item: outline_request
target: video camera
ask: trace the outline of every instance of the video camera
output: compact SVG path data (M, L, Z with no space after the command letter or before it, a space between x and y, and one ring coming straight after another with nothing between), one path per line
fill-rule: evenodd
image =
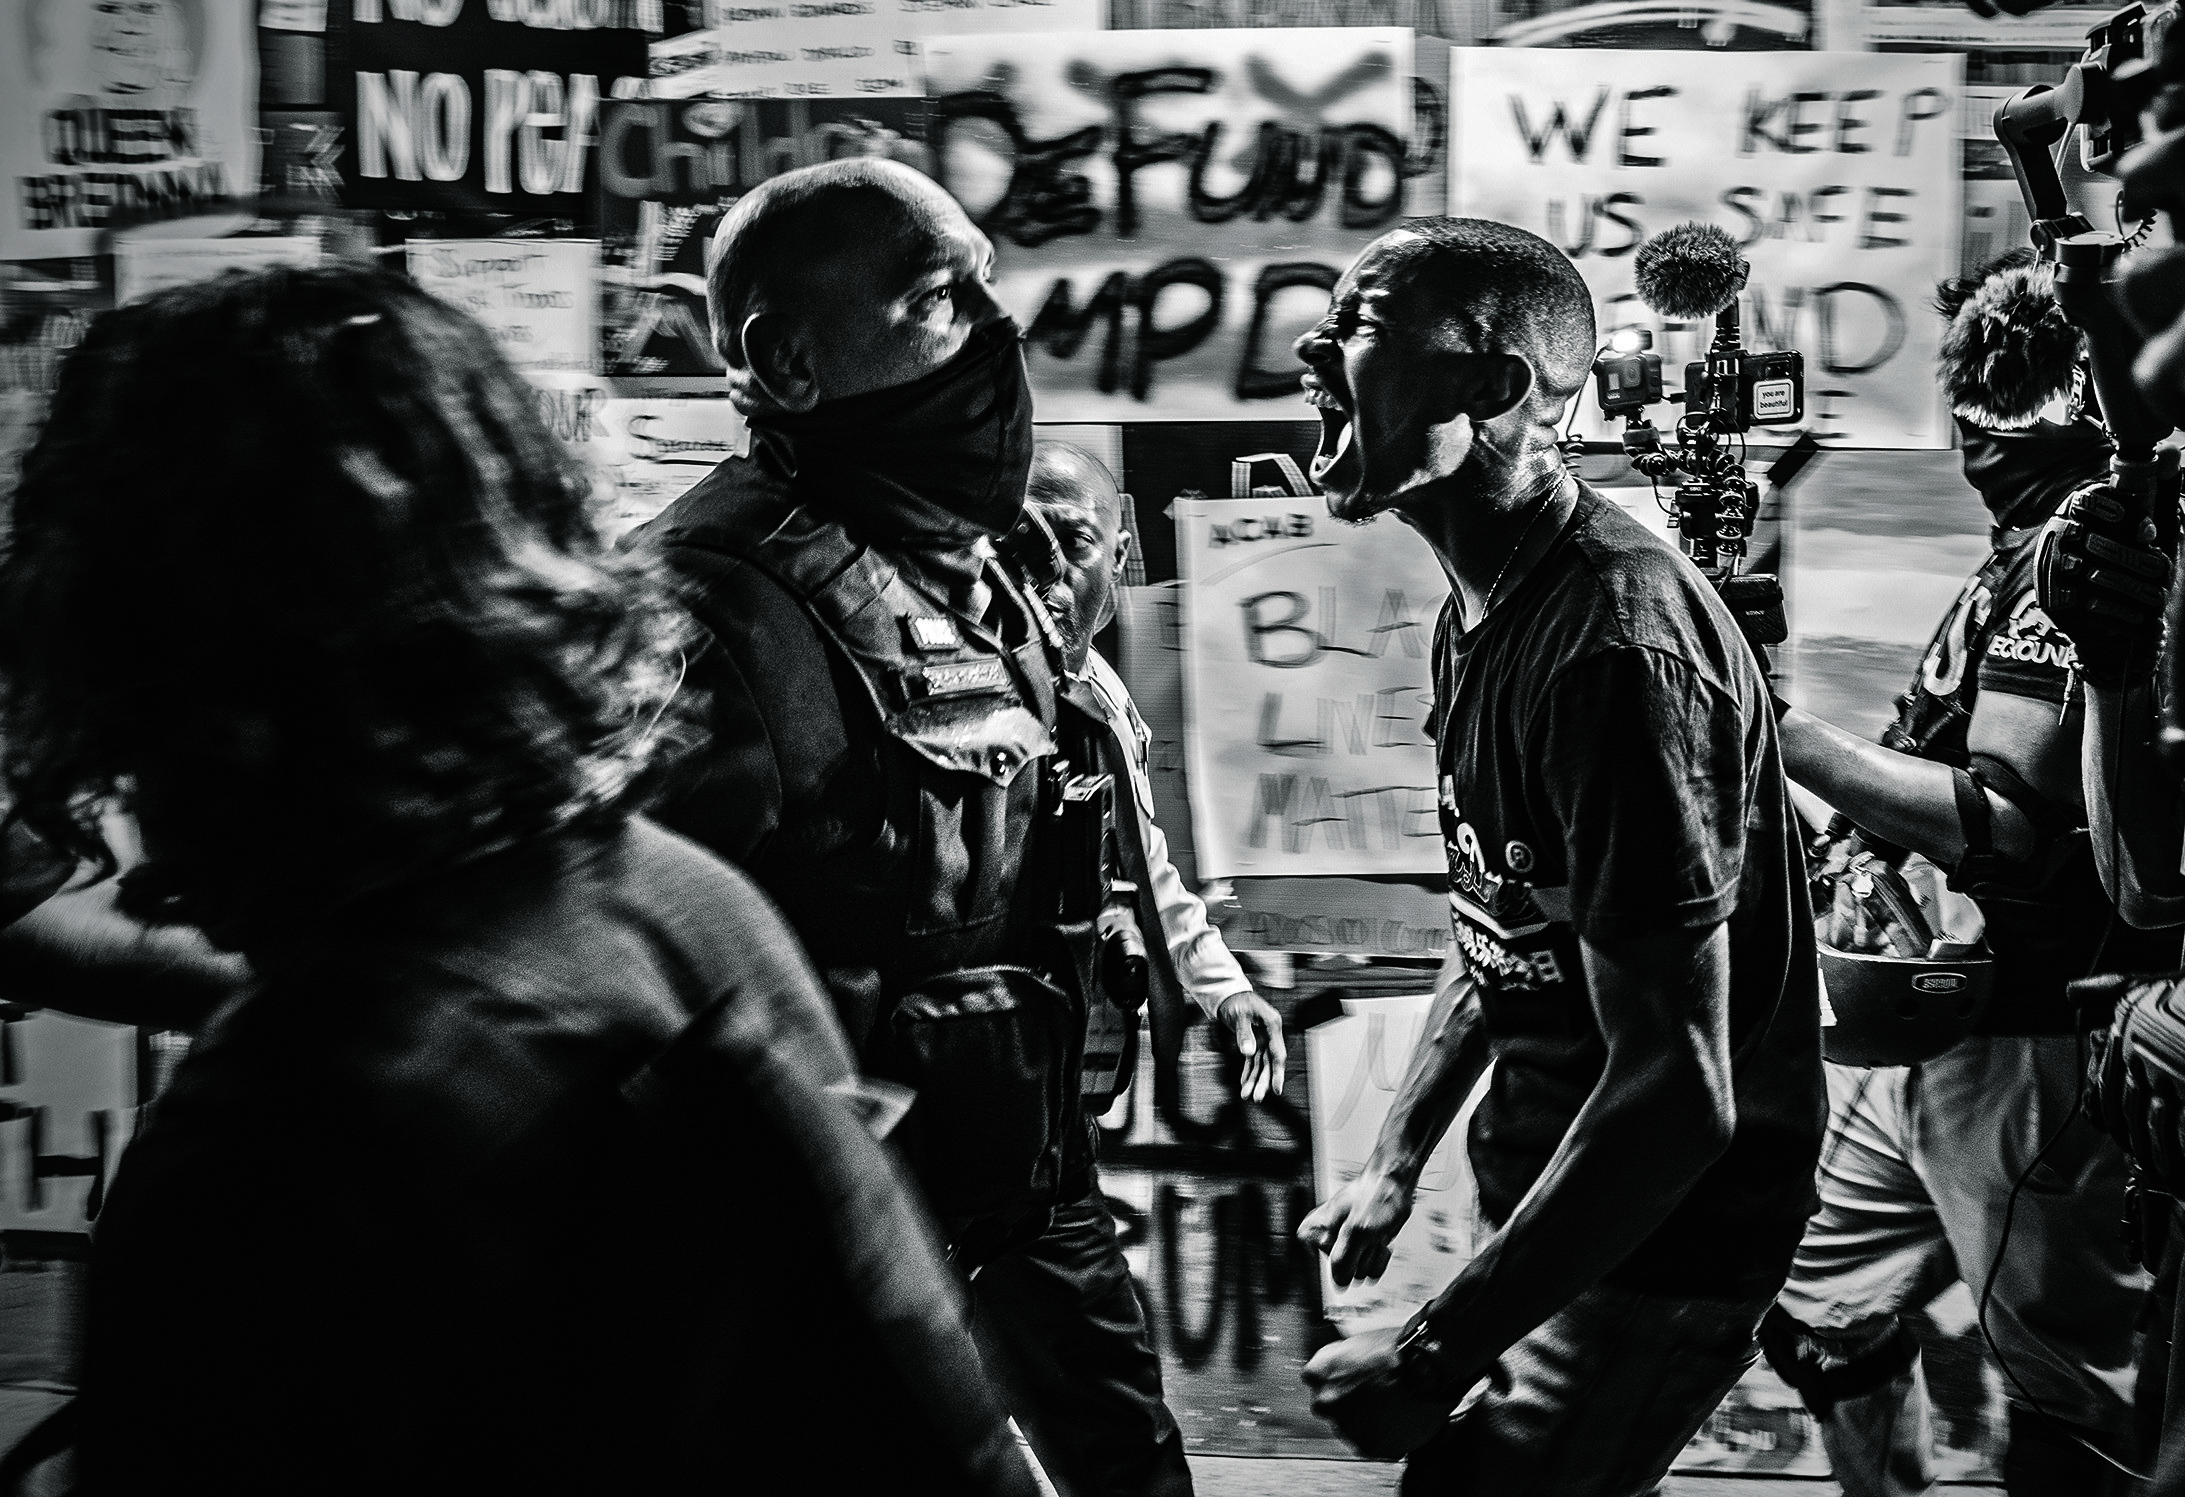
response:
M1804 419L1804 358L1798 351L1750 352L1741 342L1738 296L1750 271L1732 239L1718 228L1695 223L1675 227L1641 244L1634 264L1639 298L1657 314L1676 319L1714 318L1713 338L1704 358L1686 364L1684 392L1669 399L1684 404L1669 446L1644 412L1663 399L1662 360L1647 329L1626 329L1597 354L1594 366L1596 393L1604 416L1624 416L1623 449L1635 469L1656 482L1678 471L1687 476L1663 507L1674 517L1682 549L1710 579L1748 640L1757 647L1781 643L1788 633L1779 577L1741 571L1757 514L1758 489L1744 469L1744 442L1725 443L1756 426L1795 425Z
M2088 30L2085 52L2057 85L2032 85L1997 107L1992 127L2012 166L2032 225L2032 239L2043 259L2053 264L2056 298L2066 317L2084 334L2095 402L2116 446L2108 487L2113 497L2088 506L2084 522L2096 538L2123 548L2138 545L2142 523L2151 522L2161 548L2174 553L2179 537L2177 453L2159 446L2172 424L2149 405L2133 380L2133 365L2146 341L2125 315L2118 294L2123 256L2143 235L2099 226L2071 206L2057 166L2056 151L2078 136L2083 164L2089 171L2114 176L2123 155L2142 141L2141 116L2161 84L2150 53L2176 7L2153 14L2135 2ZM2175 765L2185 753L2185 704L2177 703L2175 648L2163 658L2163 747ZM2174 589L2167 603L2173 645L2185 623Z

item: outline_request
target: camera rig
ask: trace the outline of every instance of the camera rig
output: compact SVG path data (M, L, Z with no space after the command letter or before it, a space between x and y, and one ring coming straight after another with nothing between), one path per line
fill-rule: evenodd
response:
M1760 501L1758 488L1746 471L1744 435L1751 427L1796 425L1804 419L1804 357L1797 351L1753 353L1742 345L1738 299L1750 270L1727 234L1705 225L1687 223L1642 244L1636 263L1641 301L1666 317L1714 317L1713 334L1704 358L1686 364L1684 392L1667 398L1684 406L1668 444L1645 412L1663 399L1662 362L1646 329L1627 329L1597 354L1594 365L1596 392L1604 417L1623 416L1622 448L1634 468L1654 482L1659 500L1664 476L1685 475L1662 505L1674 520L1681 548L1709 579L1750 642L1757 647L1781 643L1788 635L1780 578L1772 574L1742 572ZM1816 448L1809 440L1787 469L1802 466Z
M2085 53L2057 85L2034 84L2001 103L1993 118L1993 130L2011 165L2032 225L2031 238L2042 258L2053 265L2056 298L2065 315L2085 336L2094 401L2115 445L2109 483L2116 502L2102 506L2092 526L2117 543L2136 543L2142 521L2151 521L2162 549L2175 553L2179 539L2179 472L2177 451L2158 446L2172 426L2141 397L2131 370L2145 340L2122 312L2117 294L2123 257L2141 236L2097 226L2070 205L2055 154L2077 132L2083 165L2090 172L2114 176L2121 158L2143 138L2140 117L2159 86L2149 44L2157 28L2172 22L2174 7L2153 15L2135 2L2089 29ZM2161 662L2162 748L2173 764L2185 765L2185 705L2177 701L2177 642L2185 625L2185 590L2173 588L2166 602L2168 640Z

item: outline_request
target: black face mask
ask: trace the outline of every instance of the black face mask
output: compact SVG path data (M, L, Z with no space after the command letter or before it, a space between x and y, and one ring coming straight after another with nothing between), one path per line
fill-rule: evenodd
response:
M2112 448L2107 433L2090 421L2080 420L2061 425L2044 421L2024 430L2001 432L1988 430L1959 419L1964 476L1979 491L1998 528L2015 529L2044 522L2078 486L2103 477Z
M749 418L757 447L819 505L868 541L915 549L960 547L981 536L1005 535L1020 519L1033 446L1032 401L1019 330L1005 318L978 331L950 362L906 384L818 404L805 413L766 412Z

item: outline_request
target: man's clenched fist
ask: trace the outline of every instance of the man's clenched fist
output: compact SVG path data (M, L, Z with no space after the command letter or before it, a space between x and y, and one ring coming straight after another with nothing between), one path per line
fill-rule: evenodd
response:
M1361 1454L1378 1459L1394 1459L1407 1455L1433 1437L1446 1422L1456 1400L1431 1389L1406 1363L1398 1345L1402 1332L1394 1329L1369 1331L1322 1348L1309 1362L1301 1375L1313 1394L1313 1411L1331 1423Z
M1330 1199L1305 1218L1299 1229L1300 1240L1329 1256L1331 1272L1338 1286L1346 1286L1355 1279L1377 1280L1388 1269L1391 1244L1410 1214L1413 1194L1407 1186L1383 1174L1367 1172L1339 1189Z

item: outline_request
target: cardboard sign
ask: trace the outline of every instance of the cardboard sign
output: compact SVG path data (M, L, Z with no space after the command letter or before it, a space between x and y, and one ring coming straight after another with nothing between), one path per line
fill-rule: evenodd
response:
M1371 1154L1427 1018L1432 998L1424 995L1346 1001L1346 1015L1308 1030L1315 1196L1323 1202L1359 1174ZM1317 1254L1325 1313L1345 1335L1403 1324L1416 1310L1436 1297L1474 1256L1484 1236L1466 1144L1472 1113L1485 1093L1489 1075L1483 1074L1430 1156L1418 1182L1411 1215L1392 1242L1389 1267L1379 1279L1336 1287L1325 1255Z
M276 265L314 266L319 260L319 241L303 237L265 237L259 238L189 239L152 238L124 240L116 248L116 300L125 303L171 286L205 279L230 270L257 270Z
M1028 357L1043 421L1124 421L1307 417L1290 342L1325 314L1327 290L1358 249L1410 212L1435 211L1440 194L1420 195L1412 136L1412 34L1390 27L1353 29L1156 31L944 38L926 44L935 174L995 240L998 296L1029 334Z
M336 0L329 13L327 95L347 121L341 157L346 202L353 207L510 214L588 221L597 110L602 99L640 88L646 72L646 44L662 30L661 0Z
M100 230L120 221L186 217L219 200L254 192L258 176L252 6L239 0L0 0L0 154L6 184L0 198L0 259L40 259L93 255Z
M1594 293L1602 340L1631 325L1651 331L1670 393L1681 388L1685 361L1701 358L1713 324L1664 320L1635 300L1632 257L1644 238L1691 219L1719 225L1741 244L1752 273L1742 299L1744 344L1751 349L1799 348L1806 356L1806 423L1826 442L1874 448L1947 447L1950 435L1933 371L1942 324L1927 310L1936 281L1958 269L1961 57L1860 53L1453 49L1451 212L1513 223L1541 235L1573 257ZM1622 422L1603 423L1591 387L1579 397L1578 433L1612 441ZM1657 425L1675 408L1656 408Z
M598 337L598 243L591 240L410 240L407 245L409 272L423 287L485 323L511 364L523 372L586 372L596 367Z
M808 3L750 3L746 0L702 0L702 28L658 43L652 48L653 97L671 99L710 96L744 99L917 97L922 94L919 60L921 42L949 35L1097 30L1103 23L1104 0L812 0Z
M655 516L727 458L743 451L748 433L744 421L725 397L625 397L606 380L584 375L541 373L531 375L547 425L592 473L594 513L610 542Z
M1444 871L1433 746L1425 725L1432 698L1431 641L1448 582L1433 554L1411 531L1390 520L1355 529L1330 521L1319 498L1308 492L1294 499L1177 500L1179 562L1187 586L1185 686L1199 877L1440 873Z
M0 1084L0 1231L86 1233L136 1123L139 1098L137 1035L131 1028L70 1017L46 1010L25 1010L0 1007L0 1044L6 1044L12 1064Z

